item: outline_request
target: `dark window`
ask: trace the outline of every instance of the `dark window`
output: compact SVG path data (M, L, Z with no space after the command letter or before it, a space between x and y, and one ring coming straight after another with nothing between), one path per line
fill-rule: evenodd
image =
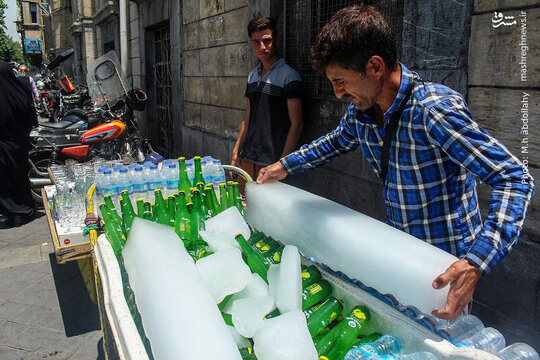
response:
M38 23L37 8L37 4L35 3L30 3L29 6L31 21L31 23L37 24Z
M286 13L285 56L286 62L299 72L304 83L305 96L327 98L333 95L332 86L328 80L316 74L312 69L308 58L310 46L321 29L335 12L351 4L366 5L372 5L382 12L392 25L398 41L398 53L401 48L401 38L403 15L403 0L362 1L340 0L299 0L295 1L287 1Z
M158 141L153 141L158 152L167 157L171 156L173 142L172 111L172 92L171 69L170 65L171 61L170 34L169 24L154 31L154 54L155 58L154 69L154 76L156 96L157 138Z

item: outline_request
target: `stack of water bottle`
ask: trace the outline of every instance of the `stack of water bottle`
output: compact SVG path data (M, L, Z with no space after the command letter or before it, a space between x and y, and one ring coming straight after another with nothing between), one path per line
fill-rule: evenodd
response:
M157 164L150 162L146 162L142 164L134 163L128 165L122 164L108 163L99 168L96 178L96 194L97 198L102 199L103 195L110 194L116 206L119 204L120 192L127 189L134 207L137 199L153 202L154 198L154 191L161 188L164 198L178 192L179 174L179 163L177 159L169 159ZM200 159L203 179L206 184L210 183L214 184L215 191L219 189L218 184L226 182L225 174L220 160L207 156ZM195 178L194 163L194 159L185 160L187 176L192 184Z

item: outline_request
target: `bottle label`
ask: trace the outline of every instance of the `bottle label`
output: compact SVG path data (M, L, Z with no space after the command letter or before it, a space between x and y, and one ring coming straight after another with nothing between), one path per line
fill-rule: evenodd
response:
M376 349L373 345L369 344L363 344L356 348L358 349L364 353L367 357L374 355L379 355Z
M364 312L363 311L359 309L355 309L353 312L353 315L357 318L362 320L366 320L366 316Z
M308 287L307 289L312 295L316 294L321 291L322 291L322 287L320 285L316 283Z
M304 271L301 273L301 277L304 279L309 279L311 276L309 272L305 271Z

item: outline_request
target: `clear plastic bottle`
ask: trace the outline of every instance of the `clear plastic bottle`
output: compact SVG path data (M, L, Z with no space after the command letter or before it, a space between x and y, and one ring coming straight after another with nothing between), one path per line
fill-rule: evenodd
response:
M178 191L179 174L177 166L173 163L169 163L164 173L165 177L165 183L164 196L167 197L172 195Z
M201 159L201 161L202 175L205 183L213 183L212 179L213 177L212 171L211 167L213 163L209 162L208 156Z
M213 160L214 171L215 181L214 179L214 184L219 185L217 184L225 183L226 182L225 173L222 166L221 162L218 158Z
M461 347L470 347L488 352L495 354L501 350L506 346L506 341L503 335L497 330L491 327L488 327L481 330L470 337L455 345Z
M112 175L112 171L111 169L108 169L104 170L103 175L101 182L102 194L103 196L109 194L113 199L116 192L116 184L114 176ZM99 200L102 201L102 199Z
M162 184L161 182L161 178L157 165L151 165L147 174L147 181L149 197L153 200L154 192L157 189L161 189Z
M532 347L527 344L523 343L515 343L503 349L496 354L499 357L503 360L540 360L539 354Z
M132 177L133 189L133 196L131 197L132 201L136 201L139 199L143 199L145 202L148 198L148 193L147 195L148 189L147 180L143 170L143 166L138 166L134 168L134 172Z
M371 360L391 360L395 359L402 360L437 360L437 357L433 354L429 352L415 352L417 353L405 354L393 354L379 355L375 355L368 358Z
M465 339L471 337L471 336L484 328L484 325L480 319L473 315L465 315L458 318L454 321L448 323L442 322L443 327L437 327L437 329L449 335L454 341L456 343L460 342Z
M391 335L384 335L375 341L370 343L362 344L348 351L343 360L358 360L367 359L374 355L393 354L397 354L401 352L401 346L399 340L395 336Z

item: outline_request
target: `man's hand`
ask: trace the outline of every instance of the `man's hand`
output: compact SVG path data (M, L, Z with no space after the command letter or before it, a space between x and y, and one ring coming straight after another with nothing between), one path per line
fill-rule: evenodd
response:
M440 289L450 283L446 306L442 309L433 311L431 314L443 319L452 320L456 319L462 312L466 305L472 300L475 287L482 274L481 270L470 264L467 260L463 259L455 262L442 274L435 279L432 284L433 288Z
M240 167L241 165L240 159L237 154L238 153L233 152L231 161L231 165L233 166Z
M288 175L286 171L280 161L275 163L261 169L256 180L256 184L262 184L271 180L280 180L284 179Z

